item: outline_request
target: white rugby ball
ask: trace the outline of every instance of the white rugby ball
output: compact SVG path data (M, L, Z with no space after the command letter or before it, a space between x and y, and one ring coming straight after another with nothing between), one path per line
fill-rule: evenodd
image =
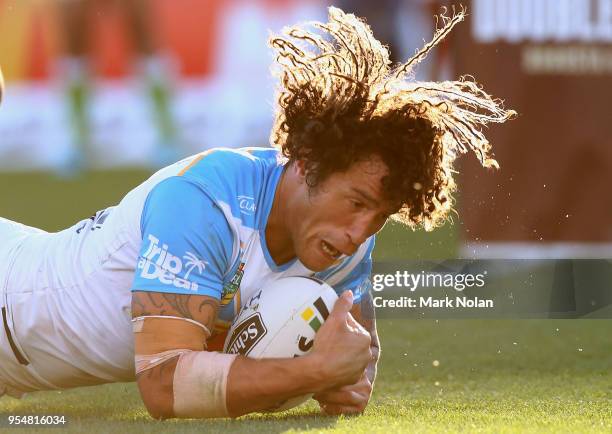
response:
M326 283L317 279L308 277L287 277L275 281L255 293L244 305L230 328L224 346L224 353L239 354L257 359L297 357L307 354L312 347L316 333L331 311L338 297L333 288ZM282 411L299 405L311 398L310 394L289 399L279 406L267 411Z

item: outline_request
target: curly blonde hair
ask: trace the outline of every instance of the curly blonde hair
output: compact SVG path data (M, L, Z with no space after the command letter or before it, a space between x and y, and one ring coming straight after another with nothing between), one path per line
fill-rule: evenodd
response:
M504 109L501 101L491 97L471 78L463 77L456 81L428 82L413 81L413 69L465 16L464 8L450 17L440 15L442 26L436 30L434 38L405 63L392 67L387 49L374 37L370 28L364 21L335 7L329 7L329 23L312 22L283 29L283 36L272 36L269 43L276 52L276 73L280 79L274 125L270 139L273 146L280 148L284 157L290 162L300 160L305 161L308 185L313 189L331 173L347 170L354 162L378 155L389 168L389 174L382 180L385 197L398 205L398 211L391 218L414 228L420 227L430 230L443 224L453 206L455 188L453 164L459 154L472 150L484 167L499 167L481 128L489 123L501 123L512 117L516 112Z

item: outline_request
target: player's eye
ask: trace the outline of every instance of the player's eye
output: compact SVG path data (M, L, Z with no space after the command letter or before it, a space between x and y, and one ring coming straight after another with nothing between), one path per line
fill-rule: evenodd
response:
M358 210L364 209L365 205L363 202L353 199L349 199L350 203L353 209Z

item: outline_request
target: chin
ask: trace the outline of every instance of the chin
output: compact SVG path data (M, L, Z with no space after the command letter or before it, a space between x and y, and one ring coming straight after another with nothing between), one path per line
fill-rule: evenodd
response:
M333 265L333 261L323 261L323 258L315 257L315 255L298 255L300 262L307 268L312 271L318 272L323 271Z
M323 265L319 262L317 261L313 261L301 260L302 263L305 267L314 272L320 272L325 270L328 266Z

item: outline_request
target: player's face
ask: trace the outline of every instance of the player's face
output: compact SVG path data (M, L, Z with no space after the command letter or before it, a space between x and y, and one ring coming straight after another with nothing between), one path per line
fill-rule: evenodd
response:
M390 215L399 208L383 198L382 179L388 172L388 168L377 155L367 160L355 163L345 172L332 174L310 192L305 182L301 184L295 199L300 209L299 217L292 225L292 237L296 254L303 264L313 271L321 271L333 265L341 256L354 254L362 243L382 228Z

